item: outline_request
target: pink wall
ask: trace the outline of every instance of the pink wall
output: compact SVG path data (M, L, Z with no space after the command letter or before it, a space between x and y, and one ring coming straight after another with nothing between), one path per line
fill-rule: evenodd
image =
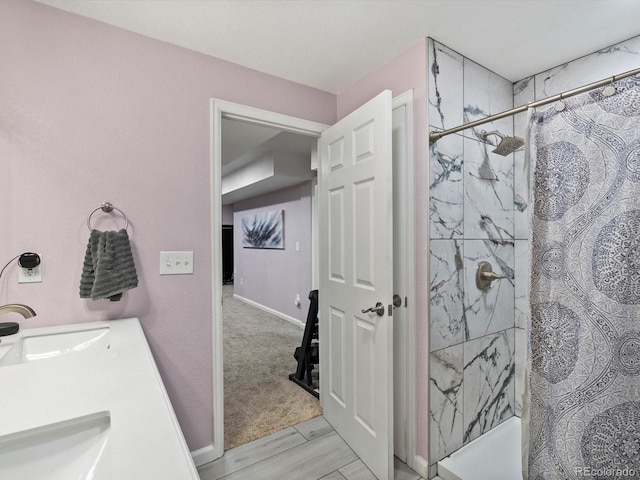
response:
M269 308L305 323L309 304L308 295L311 288L311 182L301 184L234 204L234 264L236 271L234 279L234 293ZM284 210L284 250L267 250L243 248L241 222L243 216L280 209ZM295 294L300 294L301 303L299 307L294 305ZM300 250L296 251L295 242L299 242Z
M209 98L214 97L329 124L336 120L335 96L29 1L3 0L0 4L0 152L1 189L0 264L23 251L36 251L42 256L44 280L39 284L18 285L15 263L0 278L0 303L25 302L39 312L37 317L21 322L24 328L139 316L190 448L194 450L212 444L211 293L209 151ZM140 284L119 302L81 300L78 294L79 278L89 232L85 224L88 213L104 201L110 201L127 213ZM158 272L160 250L194 250L195 275L161 277ZM95 228L115 229L120 224L101 220L107 216L96 214ZM4 315L2 321L15 319Z
M337 104L338 119L342 118L385 89L391 89L394 97L413 88L414 108L414 218L406 221L414 221L415 239L415 265L416 287L415 309L416 313L416 370L418 437L417 454L428 460L428 334L429 324L427 314L429 306L428 245L428 192L427 89L427 48L425 39L379 69L356 83L338 95Z
M214 97L328 124L333 123L387 87L396 95L414 89L415 146L415 210L417 313L428 310L420 292L428 292L427 257L427 145L426 49L424 41L337 96L306 87L29 1L3 0L0 5L0 169L2 173L0 247L0 264L23 251L37 251L43 257L43 283L17 285L15 263L0 277L0 303L19 302L30 304L39 315L22 323L23 328L136 316L140 318L190 448L195 450L211 443L211 283L209 183L209 98ZM89 211L108 199L128 214L140 284L117 303L79 299L78 285L88 233L85 223ZM427 317L418 315L418 401L420 453L427 458ZM158 274L160 250L194 250L195 275L163 277ZM107 221L94 224L98 228L116 228L120 224Z

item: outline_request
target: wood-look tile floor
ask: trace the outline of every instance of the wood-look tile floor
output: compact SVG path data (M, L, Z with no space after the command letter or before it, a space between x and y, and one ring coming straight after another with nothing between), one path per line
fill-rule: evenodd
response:
M322 416L320 416L274 434L227 451L222 458L198 468L201 480L376 480L376 478ZM395 480L424 480L396 458L395 469Z

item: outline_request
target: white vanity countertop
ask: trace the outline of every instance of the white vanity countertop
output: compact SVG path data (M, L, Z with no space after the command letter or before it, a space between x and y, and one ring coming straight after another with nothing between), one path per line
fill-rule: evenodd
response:
M92 349L29 363L0 367L0 437L67 420L108 411L110 418L110 477L119 480L199 480L198 475L138 319L129 318L111 321L22 330L18 334L1 338L0 346L9 344L22 336L109 327L110 348Z

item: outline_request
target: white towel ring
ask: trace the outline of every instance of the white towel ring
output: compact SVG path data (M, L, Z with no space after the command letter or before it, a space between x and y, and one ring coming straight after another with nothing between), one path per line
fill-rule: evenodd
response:
M87 225L90 231L94 230L91 225L91 218L93 214L99 210L101 210L106 213L109 213L115 210L121 214L124 218L125 222L124 229L126 230L128 227L128 219L125 213L121 210L114 206L109 202L105 202L98 207L91 211L87 219Z

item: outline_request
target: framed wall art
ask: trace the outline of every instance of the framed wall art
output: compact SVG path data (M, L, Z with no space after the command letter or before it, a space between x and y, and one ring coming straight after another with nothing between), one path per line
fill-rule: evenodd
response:
M241 223L242 237L242 245L246 248L269 249L284 249L284 210L276 210L274 211L262 212L242 217Z

